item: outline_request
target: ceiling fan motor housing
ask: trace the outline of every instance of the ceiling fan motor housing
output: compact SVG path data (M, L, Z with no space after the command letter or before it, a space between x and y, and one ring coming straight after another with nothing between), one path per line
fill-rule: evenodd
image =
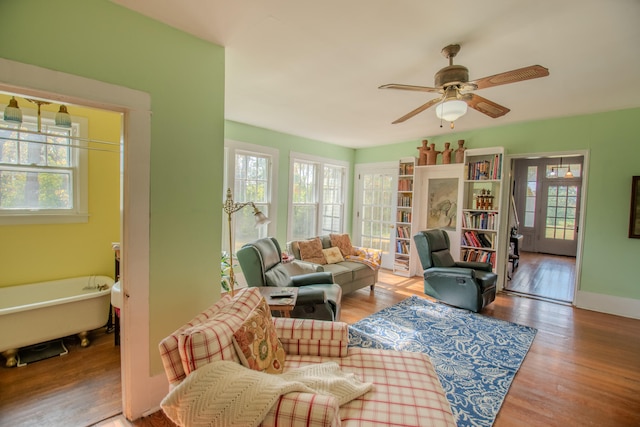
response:
M469 72L467 68L461 65L450 65L440 70L435 74L434 78L435 82L435 86L439 88L444 88L448 86L456 85L469 82Z

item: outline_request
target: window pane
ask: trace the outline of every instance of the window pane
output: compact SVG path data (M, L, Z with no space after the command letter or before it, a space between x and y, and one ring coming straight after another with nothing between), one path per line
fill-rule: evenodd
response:
M0 170L0 208L5 209L72 209L72 172L33 172Z
M233 198L236 203L253 202L258 210L268 217L270 204L270 173L269 169L270 163L270 156L254 153L236 151L234 158L234 171ZM233 238L233 253L247 243L267 236L268 229L267 225L262 225L256 228L254 210L250 204L233 214L233 224L234 229Z
M267 237L267 226L265 225L256 226L254 211L250 206L247 206L233 214L234 237L233 235L234 244L234 248L233 252L235 253L245 244L260 238ZM268 207L265 205L256 205L256 207L268 217Z
M317 235L315 222L316 212L315 206L303 205L295 205L293 208L293 219L292 224L293 228L292 233L292 239L304 239Z
M294 162L293 185L293 203L316 203L316 194L315 190L316 174L316 164L298 162Z

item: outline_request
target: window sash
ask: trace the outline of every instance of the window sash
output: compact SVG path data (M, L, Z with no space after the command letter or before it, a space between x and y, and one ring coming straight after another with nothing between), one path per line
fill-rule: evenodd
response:
M71 137L80 135L81 130L85 138L87 123L85 119L74 119L71 129L56 127L52 117L41 117L41 132L58 136L34 134L37 130L36 117L24 115L22 125L0 128L0 223L5 224L63 223L84 222L88 220L87 208L88 204L88 187L87 152L73 147Z
M346 187L346 176L347 166L335 164L328 160L292 156L291 170L292 192L291 190L288 235L289 240L308 238L319 234L340 233L344 231L344 219Z

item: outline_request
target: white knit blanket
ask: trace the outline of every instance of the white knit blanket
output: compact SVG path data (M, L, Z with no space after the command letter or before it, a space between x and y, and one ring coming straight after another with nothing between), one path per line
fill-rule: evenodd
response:
M170 392L161 403L161 407L167 416L175 423L181 426L197 427L201 426L252 427L259 425L273 405L277 402L281 395L294 391L330 395L334 396L340 406L366 393L373 388L372 383L363 383L352 374L342 372L336 362L329 362L309 365L292 370L280 375L268 374L249 369L237 363L225 361L216 361L196 370Z

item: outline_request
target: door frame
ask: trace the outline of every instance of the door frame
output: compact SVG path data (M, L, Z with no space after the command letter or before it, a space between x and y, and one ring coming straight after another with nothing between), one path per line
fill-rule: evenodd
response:
M358 174L366 173L370 171L393 170L392 174L394 182L391 184L394 191L393 200L397 199L398 161L391 162L361 163L355 165L354 169L353 202L352 228L352 237L354 242L361 242L361 229L360 225L361 221L360 213L362 206L362 193L361 182L358 178ZM395 242L396 237L394 228L390 233L390 245L383 257L382 263L384 268L393 268L393 261ZM391 258L389 260L384 258Z
M573 297L571 304L575 306L577 295L580 288L582 257L584 242L584 225L586 218L586 209L589 169L590 162L589 158L590 154L590 150L569 150L565 151L525 153L519 154L505 154L505 168L508 173L508 185L503 185L502 205L501 212L509 212L511 200L511 195L513 192L513 178L514 160L521 159L529 159L566 156L566 157L579 155L583 157L582 184L579 207L580 213L578 224L576 262L576 270ZM500 222L502 227L501 234L506 240L503 244L509 245L510 234L508 218L503 218ZM509 263L504 263L503 277L507 277ZM498 291L504 289L504 283L500 283Z

